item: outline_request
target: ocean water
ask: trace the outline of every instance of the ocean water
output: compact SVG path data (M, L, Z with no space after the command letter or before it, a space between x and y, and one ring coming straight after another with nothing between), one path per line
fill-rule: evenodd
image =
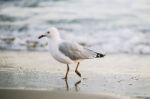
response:
M83 45L96 51L107 53L117 53L140 54L150 54L150 0L0 0L0 50L26 50L39 51L43 51L47 50L47 43L45 39L39 41L37 38L40 34L46 32L49 28L53 26L57 27L60 31L61 36L65 39L69 40L73 40L78 42Z

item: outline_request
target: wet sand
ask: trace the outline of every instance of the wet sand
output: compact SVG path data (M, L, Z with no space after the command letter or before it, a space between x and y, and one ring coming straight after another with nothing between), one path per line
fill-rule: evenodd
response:
M101 93L97 94L85 93L78 93L68 92L52 91L45 91L29 90L12 90L8 89L10 90L0 90L0 95L2 99L132 99L134 98L126 97L124 95L124 97L111 94Z
M95 97L94 99L100 98L101 99L122 99L124 96L141 98L148 99L150 96L150 60L150 55L107 55L105 58L101 59L87 60L82 62L79 69L82 74L83 78L87 79L81 79L74 73L75 65L70 66L71 69L69 73L68 79L67 81L60 79L64 76L66 69L66 65L57 62L46 52L25 52L19 51L21 52L13 51L0 51L0 97L5 97L2 99L9 99L9 97L16 99L25 96L30 99L40 99L45 96L45 99L50 98L52 99L57 98L61 98L66 99L66 97L74 97L74 99L78 98L87 97Z

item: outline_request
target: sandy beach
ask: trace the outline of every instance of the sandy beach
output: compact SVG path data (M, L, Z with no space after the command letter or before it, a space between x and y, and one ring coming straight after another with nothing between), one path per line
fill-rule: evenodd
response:
M150 96L150 72L149 74L150 68L150 55L134 55L120 54L116 55L112 54L113 55L108 55L104 58L100 59L87 60L82 62L79 69L82 74L83 78L87 79L81 79L74 73L75 65L70 65L71 69L69 73L69 77L67 81L61 79L64 75L66 71L66 65L59 63L52 58L48 52L37 52L15 51L0 51L0 97L4 97L6 99L12 98L16 99L19 97L27 96L30 99L41 99L43 95L47 99L51 97L52 99L64 97L64 99L71 97L82 99L82 97L89 97L86 99L91 99L90 97L96 97L93 99L127 99L127 97L134 97L142 99L148 99ZM12 95L15 93L17 96Z

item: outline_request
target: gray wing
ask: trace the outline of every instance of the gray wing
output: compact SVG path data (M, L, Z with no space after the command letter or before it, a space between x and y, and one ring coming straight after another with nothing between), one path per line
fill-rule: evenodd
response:
M86 59L95 58L97 54L97 53L94 52L88 49L87 49L76 43L64 42L60 44L59 47L59 51L65 55L66 56L73 60Z

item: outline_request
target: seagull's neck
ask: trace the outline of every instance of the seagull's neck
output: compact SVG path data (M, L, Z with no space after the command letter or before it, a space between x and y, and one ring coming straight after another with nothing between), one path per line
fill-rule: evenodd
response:
M48 47L50 52L52 56L55 56L55 52L59 46L59 44L63 41L60 37L58 40L58 38L56 39L49 39L48 42Z
M48 40L49 47L50 46L54 46L61 43L63 40L59 37L54 37L56 38L52 38Z

